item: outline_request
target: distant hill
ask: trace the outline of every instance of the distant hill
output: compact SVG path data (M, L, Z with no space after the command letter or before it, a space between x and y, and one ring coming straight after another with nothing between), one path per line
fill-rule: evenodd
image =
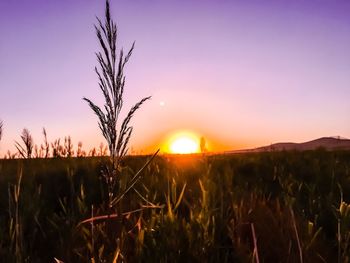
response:
M324 148L328 150L350 150L350 139L347 139L339 137L323 137L318 139L302 143L293 143L289 142L283 143L279 143L273 144L269 146L265 146L254 149L252 150L255 151L272 151L293 150L297 150L301 151L308 150L313 150L319 148Z

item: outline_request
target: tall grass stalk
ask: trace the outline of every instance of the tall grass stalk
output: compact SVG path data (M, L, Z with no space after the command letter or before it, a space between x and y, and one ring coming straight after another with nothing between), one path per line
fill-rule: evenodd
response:
M45 152L45 153L44 157L47 158L49 157L50 146L48 142L46 129L44 128L43 128L44 144L45 145L41 148L44 148Z
M22 235L22 228L20 214L20 196L21 192L22 172L22 166L19 167L17 183L13 186L9 185L8 189L9 203L9 215L10 221L9 230L11 245L12 249L14 247L15 262L22 263L22 250L23 246Z
M24 128L22 132L21 138L24 145L22 146L19 142L15 141L15 147L17 148L18 152L21 157L29 159L32 157L32 153L34 145L33 139L28 129Z
M338 218L337 223L337 233L338 249L338 263L341 263L341 240L342 242L341 237L341 220L342 219Z
M303 263L303 256L302 247L298 232L295 219L295 216L292 208L290 206L290 212L292 217L292 221L293 227L295 233L298 246L299 255L300 263Z
M120 114L123 107L123 97L125 81L124 69L132 54L134 47L134 43L128 52L125 56L123 49L117 55L117 28L116 24L111 17L109 0L106 0L105 21L103 22L97 17L98 24L95 27L97 37L102 50L96 53L97 58L99 65L99 69L95 66L95 71L98 77L98 81L99 87L102 92L104 99L104 106L101 108L89 99L84 97L83 99L88 103L90 107L97 116L99 120L99 127L103 135L107 142L110 154L111 166L104 174L108 186L109 204L111 206L114 199L114 194L118 181L119 171L121 159L127 154L128 149L128 145L133 129L130 122L134 114L146 100L152 97L146 97L142 99L132 107L124 119L118 128Z
M259 260L258 248L257 243L256 233L255 230L254 223L250 223L253 239L254 245L253 259L254 257L256 262L257 263L261 262Z

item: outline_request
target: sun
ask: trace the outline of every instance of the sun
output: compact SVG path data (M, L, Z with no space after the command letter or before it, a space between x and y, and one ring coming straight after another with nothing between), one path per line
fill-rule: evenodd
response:
M177 136L170 141L170 152L172 153L179 154L183 154L198 153L199 151L199 146L196 138L193 136L185 134L183 134Z

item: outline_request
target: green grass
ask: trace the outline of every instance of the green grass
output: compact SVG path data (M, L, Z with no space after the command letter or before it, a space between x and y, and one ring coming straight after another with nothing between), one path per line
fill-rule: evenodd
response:
M319 150L303 152L284 152L202 156L158 156L147 168L133 190L128 193L117 206L111 218L80 224L84 220L93 217L107 215L106 203L108 192L100 172L107 158L64 158L17 160L0 160L0 262L53 262L54 258L69 262L123 262L234 262L301 262L349 262L350 248L350 152L331 152ZM118 190L125 189L126 183L149 157L126 157Z

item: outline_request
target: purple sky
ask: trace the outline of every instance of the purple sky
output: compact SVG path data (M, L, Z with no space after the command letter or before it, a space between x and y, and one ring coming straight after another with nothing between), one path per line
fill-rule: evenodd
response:
M206 137L213 149L233 149L258 146L280 141L291 141L300 142L319 137L340 135L350 138L350 1L214 1L198 0L174 1L154 0L112 1L112 14L118 23L120 46L127 50L135 39L136 48L126 70L125 110L144 96L152 95L153 99L138 112L133 121L135 129L131 146L137 150L158 148L168 136L180 130L187 130ZM4 123L4 135L0 145L0 156L13 147L14 140L18 140L22 129L26 126L32 133L37 144L42 142L41 129L46 127L50 141L70 135L75 143L82 141L85 148L99 145L103 140L97 126L97 119L82 99L83 95L103 103L93 68L97 64L94 52L99 49L94 31L95 16L103 17L104 1L78 0L0 0L0 118Z

